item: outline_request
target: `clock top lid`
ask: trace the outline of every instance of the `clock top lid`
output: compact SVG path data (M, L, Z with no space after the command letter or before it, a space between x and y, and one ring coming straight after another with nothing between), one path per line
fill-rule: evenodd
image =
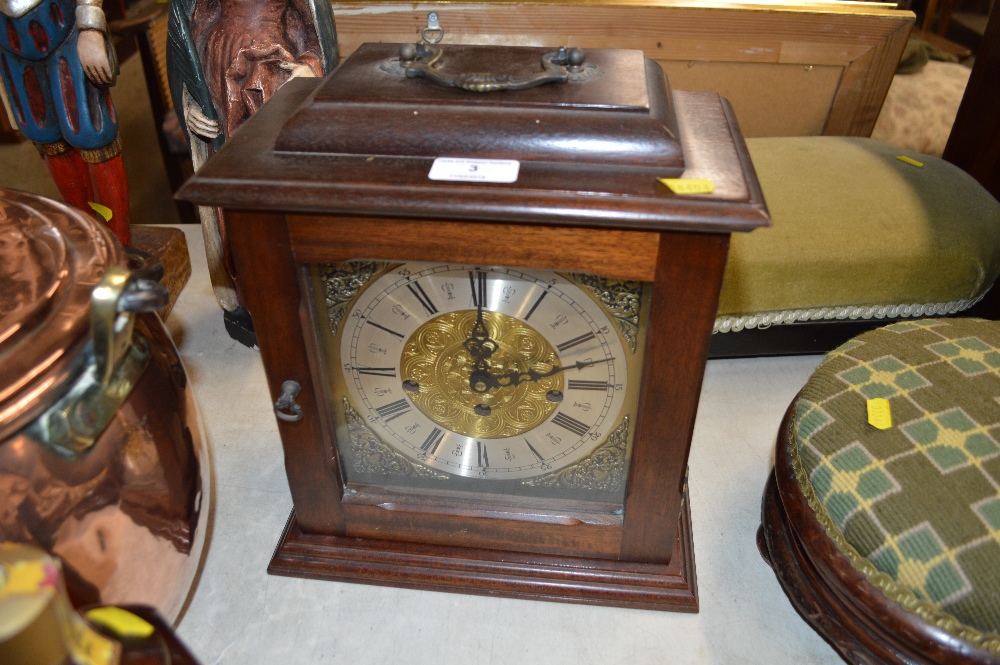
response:
M594 50L456 45L364 44L321 84L314 95L284 126L274 148L279 152L361 156L450 157L529 160L569 163L656 167L666 176L680 175L685 165L668 83L659 66L645 59L641 51L602 49Z
M667 231L723 232L748 231L770 224L766 205L733 110L727 101L714 92L669 91L661 69L638 51L590 49L583 64L599 67L601 76L585 83L551 83L527 90L475 93L379 69L399 67L399 45L364 45L326 79L294 78L283 85L258 112L248 119L178 192L179 199L231 209L410 219L495 221L507 223ZM543 70L542 58L556 48L461 47L442 47L443 72L468 71L473 65L447 55L456 49L477 63L485 62L516 80ZM431 177L441 158L514 162L518 170L506 180L479 181ZM677 193L661 182L661 177L710 182L712 191ZM472 57L502 51L496 63ZM366 82L383 81L380 89Z

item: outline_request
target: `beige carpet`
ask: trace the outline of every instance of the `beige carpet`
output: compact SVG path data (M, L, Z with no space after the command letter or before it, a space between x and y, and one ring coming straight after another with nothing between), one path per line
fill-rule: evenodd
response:
M122 140L124 161L129 181L131 223L172 224L179 222L159 150L140 58L136 54L123 63L117 84L111 91L119 118L119 129ZM0 145L0 187L19 189L61 200L58 191L52 182L38 153L30 141Z

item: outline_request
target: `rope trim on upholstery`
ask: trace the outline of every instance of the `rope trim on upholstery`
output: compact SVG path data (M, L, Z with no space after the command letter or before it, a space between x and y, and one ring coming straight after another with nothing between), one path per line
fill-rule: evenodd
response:
M863 574L870 583L880 588L887 598L901 605L903 609L918 616L925 622L967 643L996 655L1000 655L1000 635L980 631L963 623L931 602L919 599L912 590L878 569L849 543L842 532L834 523L825 507L816 495L799 456L799 444L794 432L793 423L789 422L790 455L796 479L809 506L829 537L854 568Z
M716 318L713 329L713 333L739 332L745 328L750 329L756 328L765 329L773 325L812 321L855 320L870 319L886 319L952 315L971 307L980 301L985 296L985 292L976 298L959 300L942 303L829 307L775 311L743 316L723 316Z

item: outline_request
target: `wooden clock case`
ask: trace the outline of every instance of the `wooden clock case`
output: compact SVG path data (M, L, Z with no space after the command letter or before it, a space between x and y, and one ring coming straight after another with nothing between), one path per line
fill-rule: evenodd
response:
M277 401L287 380L302 387L294 399L303 416L296 422L278 420L294 510L270 565L270 573L418 588L644 608L698 611L686 478L688 453L730 234L768 225L767 211L729 103L713 93L672 93L659 67L635 51L596 50L586 53L586 65L600 69L594 80L482 94L391 73L399 45L369 44L361 48L324 81L295 79L286 85L181 189L180 198L225 208L231 250L242 295L253 318L272 395ZM594 273L613 279L647 281L652 287L645 357L623 514L616 523L595 524L565 516L489 510L445 497L412 503L369 491L363 500L344 488L306 296L306 265L361 259L432 261ZM446 46L443 61L460 70L477 67L517 74L539 69L540 56L555 49ZM518 180L507 184L431 181L427 174L436 157L501 158L520 161ZM711 194L678 196L657 180L661 176L707 179L715 185Z

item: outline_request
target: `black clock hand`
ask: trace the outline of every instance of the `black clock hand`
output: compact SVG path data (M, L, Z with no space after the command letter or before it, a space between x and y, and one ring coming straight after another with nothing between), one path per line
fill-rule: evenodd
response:
M469 271L469 275L473 298L477 306L477 320L470 332L470 336L462 344L472 357L473 363L472 377L490 375L488 360L499 347L496 341L489 336L489 331L484 322L484 308L486 296L486 273ZM477 392L484 392L489 388L477 380L470 377L470 387Z
M485 371L475 370L470 378L470 385L473 391L481 393L493 388L515 386L527 381L535 381L572 369L582 369L597 364L614 360L614 358L605 358L605 359L586 361L579 361L574 364L565 366L553 366L548 372L540 372L530 369L525 372L515 371L497 375Z
M489 336L489 332L484 322L482 307L480 304L477 320L470 332L470 336L462 344L470 354L475 362L477 370L480 364L485 362L498 348L498 344Z

